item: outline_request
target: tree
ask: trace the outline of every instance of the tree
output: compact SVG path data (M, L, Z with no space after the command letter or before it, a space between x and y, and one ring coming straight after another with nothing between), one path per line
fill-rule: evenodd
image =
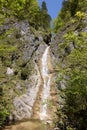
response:
M41 8L41 12L42 16L41 15L42 23L42 27L46 30L50 31L50 27L51 17L48 13L47 6L46 7L46 2L44 1L43 0ZM44 21L44 22L43 23L43 21Z
M78 6L78 2L80 1L76 0L71 0L70 3L70 10L71 16L74 16L76 13Z
M67 117L66 127L70 127L77 130L87 130L87 96L87 42L86 38L87 34L86 32L81 32L77 35L73 32L67 32L69 33L65 34L63 43L61 47L62 49L69 46L71 43L75 43L76 47L67 55L66 60L65 68L62 68L61 73L64 72L64 81L66 81L66 88L62 90L62 91L64 102L62 109L61 109L63 114ZM63 122L65 120L64 118ZM65 40L65 44L64 42Z
M48 12L47 8L46 3L44 0L42 3L41 10L44 11Z
M10 108L8 98L7 100L3 91L3 89L0 84L0 126L4 124L3 123L8 115L9 115Z

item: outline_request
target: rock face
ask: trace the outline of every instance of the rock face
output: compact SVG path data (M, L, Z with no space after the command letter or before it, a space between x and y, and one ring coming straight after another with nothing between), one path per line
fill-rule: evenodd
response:
M13 75L14 74L14 70L9 67L7 69L7 75Z
M5 53L0 51L0 61L1 81L1 85L6 88L7 86L7 90L5 94L6 94L8 98L9 96L10 104L13 104L13 108L11 111L11 113L15 115L15 119L19 120L24 119L30 118L32 114L32 108L34 104L38 91L40 84L41 81L39 80L40 78L39 61L46 47L47 46L43 40L42 34L38 31L32 31L32 29L29 25L28 21L25 21L19 22L15 20L15 23L13 19L13 21L8 20L4 25L0 27L0 30L1 34L5 35L7 33L6 37L2 40L0 40L0 43L4 42L6 47L8 46L9 51L5 50ZM10 47L9 45L10 43Z
M30 83L29 83L26 93L22 95L19 97L15 97L13 102L15 109L14 113L17 119L19 120L24 119L28 119L32 116L33 112L33 110L32 109L36 99L38 91L39 91L39 89L41 82L40 77L40 73L37 65L36 64L35 68L37 72L33 74L34 75L30 77L33 79L29 80L32 82Z

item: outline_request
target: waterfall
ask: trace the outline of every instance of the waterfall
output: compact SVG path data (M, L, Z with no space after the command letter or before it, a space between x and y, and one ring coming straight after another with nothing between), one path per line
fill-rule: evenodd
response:
M47 47L44 52L40 61L40 65L39 67L36 63L37 76L36 74L37 77L35 81L35 85L29 89L27 94L22 95L19 100L16 100L19 102L15 102L15 106L17 106L17 109L21 119L29 119L30 117L30 120L22 122L16 124L11 126L12 127L6 126L8 127L4 130L21 130L43 130L41 129L47 130L51 128L51 130L54 129L54 126L50 125L52 123L55 110L55 103L54 105L49 107L49 101L53 101L54 104L56 100L55 93L56 95L56 92L54 88L52 80L53 76L49 71L49 69L51 73L52 66L51 61L51 60L49 52L50 47ZM53 94L55 96L52 98ZM42 81L43 79L43 83ZM25 118L26 117L28 118Z
M50 85L51 77L48 72L49 70L48 63L49 59L48 61L49 57L48 56L49 52L49 48L48 46L45 50L44 54L43 54L42 58L41 62L42 60L42 70L41 70L43 81L43 89L41 98L42 102L41 100L40 113L40 119L42 120L46 120L47 118L47 112L48 100L50 96Z

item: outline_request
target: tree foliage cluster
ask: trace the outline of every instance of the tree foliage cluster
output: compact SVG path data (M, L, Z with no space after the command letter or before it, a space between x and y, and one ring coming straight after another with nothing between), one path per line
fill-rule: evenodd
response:
M4 122L7 116L9 116L11 107L10 108L9 101L10 101L8 97L6 97L2 87L0 85L0 127L2 124L3 126L5 122Z
M58 16L54 21L54 31L56 32L68 22L71 22L69 21L73 18L76 18L76 15L78 11L80 15L81 14L85 12L87 5L87 0L82 1L84 0L63 0L62 8Z
M59 85L61 80L61 82L64 81L65 88L62 88L62 84L61 87L61 97L63 100L64 101L61 107L60 112L58 110L58 128L60 128L62 130L87 130L87 33L86 29L87 23L87 17L86 13L87 7L87 0L64 0L62 9L59 14L55 21L55 32L63 32L62 39L62 43L58 44L58 53L62 53L62 64L61 66L59 62L59 66L56 66L60 68L59 72L58 70L57 84Z
M64 116L62 120L63 122L63 128L67 130L75 130L73 129L80 130L87 130L87 32L79 32L77 35L75 32L71 32L69 31L68 33L64 35L64 41L61 47L61 49L68 47L66 48L68 48L71 43L74 43L74 49L72 49L70 53L66 56L66 60L65 67L62 67L64 68L60 70L60 74L61 72L62 74L60 79L62 80L63 79L66 83L66 88L62 90L62 98L64 99L64 103L62 109L61 109Z
M76 37L78 36L74 37L75 42L74 40L74 42L78 45L76 45L76 49L74 49L68 57L68 64L69 72L67 72L67 74L69 78L69 80L67 80L67 86L65 90L65 103L66 101L64 108L65 106L64 110L65 108L65 113L66 113L71 124L79 130L87 130L87 124L86 126L87 122L87 42L86 37L87 33L83 32L85 33L80 34L80 36Z
M0 0L0 23L3 23L6 19L7 18L13 18L13 17L18 19L19 20L23 20L27 19L29 21L30 25L37 29L40 27L43 27L44 29L48 29L50 28L50 24L51 18L47 11L46 3L43 0L42 7L40 8L37 0L17 0L13 1L9 0Z

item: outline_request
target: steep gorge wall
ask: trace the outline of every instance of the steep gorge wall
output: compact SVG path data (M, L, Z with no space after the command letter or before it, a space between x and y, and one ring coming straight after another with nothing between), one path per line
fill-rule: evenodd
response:
M8 102L8 106L10 107L10 111L11 115L15 115L15 119L21 120L20 119L30 118L32 114L32 108L36 98L39 87L40 81L37 80L40 79L40 69L39 71L40 60L44 51L46 47L47 46L43 40L43 37L42 32L34 30L30 27L28 22L26 21L12 21L8 20L4 25L0 27L1 36L2 36L1 40L0 41L1 45L0 50L0 69L1 73L0 78L1 82L0 84L3 89L5 98L6 98L6 102Z
M86 63L87 51L87 13L86 11L85 15L86 16L81 19L77 19L76 17L73 18L62 27L53 39L51 44L51 48L54 59L54 70L56 77L56 86L58 90L58 107L57 116L58 114L57 125L58 129L63 130L70 128L71 129L77 129L79 130L81 126L80 127L80 119L85 119L83 118L85 117L85 111L84 114L84 115L81 115L81 111L83 111L83 109L84 108L80 108L79 106L83 105L83 96L79 99L78 94L75 95L76 97L77 95L78 99L75 99L77 98L72 96L76 93L74 92L81 94L83 90L86 86L86 84L83 84L87 81L85 80L83 80L82 77L86 78L86 70L87 61ZM83 123L82 129L87 129L86 127L86 123ZM79 78L84 71L84 73L85 75L81 77L81 79L78 78L78 76ZM77 114L79 113L80 118L79 120ZM73 101L74 103L76 100L76 104L73 105ZM78 88L81 91L79 92L78 92ZM71 88L69 90L69 92L67 88ZM77 105L77 108L73 106ZM66 93L70 92L69 95ZM82 89L80 85L80 83L82 86ZM73 109L74 107L74 112L73 111L72 107ZM69 96L67 99L67 95ZM74 118L72 118L73 116L74 114ZM84 93L86 93L85 90ZM72 113L70 114L69 112L70 112ZM75 111L77 113L74 113ZM76 79L77 77L77 80L74 79ZM77 91L72 91L75 90ZM86 104L85 102L84 105ZM86 107L85 110L86 112ZM70 111L67 110L72 110ZM77 117L77 120L74 119L76 119ZM81 103L82 100L82 104ZM81 80L81 83L80 81ZM86 100L86 97L85 98ZM68 104L69 103L71 104ZM70 109L69 108L70 106ZM78 126L75 126L76 125Z

